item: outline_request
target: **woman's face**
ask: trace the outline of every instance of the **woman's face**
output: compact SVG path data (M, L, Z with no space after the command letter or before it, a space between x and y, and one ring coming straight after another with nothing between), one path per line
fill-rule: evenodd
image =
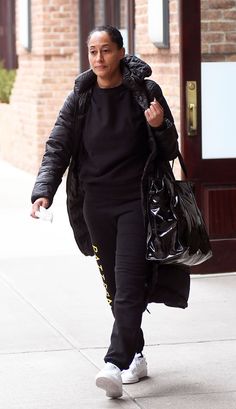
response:
M116 76L120 75L120 61L124 56L125 51L124 48L119 49L117 44L111 41L111 39L108 33L104 31L97 31L92 34L88 42L88 55L90 66L94 73L97 75L98 79L105 81L112 81Z

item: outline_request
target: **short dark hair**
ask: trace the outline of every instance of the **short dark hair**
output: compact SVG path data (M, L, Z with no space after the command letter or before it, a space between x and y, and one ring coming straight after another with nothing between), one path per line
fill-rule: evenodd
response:
M116 27L109 25L104 25L96 27L89 33L87 40L87 44L88 44L92 34L99 31L104 31L108 33L110 37L111 41L117 44L118 49L121 49L123 46L123 38L120 32Z

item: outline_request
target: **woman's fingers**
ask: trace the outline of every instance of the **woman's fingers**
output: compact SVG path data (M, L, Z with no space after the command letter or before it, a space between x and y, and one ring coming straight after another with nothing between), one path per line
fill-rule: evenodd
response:
M39 211L41 206L45 208L47 208L49 205L49 200L46 198L40 198L38 199L33 203L31 211L31 217L38 219L38 215L37 217L36 212L38 212Z
M164 111L161 105L157 102L155 98L154 97L154 101L151 102L149 108L144 112L147 120L151 127L159 127L163 123L164 117Z

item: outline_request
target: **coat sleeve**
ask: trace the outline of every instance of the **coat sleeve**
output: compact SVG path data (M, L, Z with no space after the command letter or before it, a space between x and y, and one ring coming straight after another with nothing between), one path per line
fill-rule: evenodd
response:
M157 147L157 155L160 159L169 161L175 159L178 155L179 148L178 143L178 134L175 126L173 117L170 109L159 85L153 81L149 80L146 83L149 96L149 102L153 101L155 96L156 99L164 109L164 121L162 125L158 128L150 127L156 141Z
M75 110L75 96L73 90L66 99L60 111L54 126L46 143L45 151L32 193L31 199L32 203L39 197L47 197L49 200L49 206L52 204L53 198L62 179L62 177L69 164L71 158L73 147L74 124Z

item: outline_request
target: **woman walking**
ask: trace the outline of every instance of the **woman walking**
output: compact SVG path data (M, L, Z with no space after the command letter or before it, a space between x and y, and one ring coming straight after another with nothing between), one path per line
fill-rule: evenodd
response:
M155 82L144 79L151 75L151 69L145 62L134 56L126 56L120 31L111 26L102 26L94 29L88 36L88 56L91 69L79 75L75 82L74 90L70 93L62 108L46 145L46 149L32 194L32 217L37 218L36 213L41 206L47 208L51 206L55 193L68 166L67 191L68 197L67 201L69 217L78 246L85 255L95 255L105 289L107 300L114 316L114 323L111 335L111 342L105 357L105 367L96 375L96 385L105 390L108 397L119 398L122 394L122 383L132 383L147 375L147 364L143 355L144 339L141 327L142 316L147 304L147 284L151 266L145 258L146 248L145 207L147 192L147 181L154 164L161 160L168 161L174 159L178 153L177 135L172 116L159 86Z

